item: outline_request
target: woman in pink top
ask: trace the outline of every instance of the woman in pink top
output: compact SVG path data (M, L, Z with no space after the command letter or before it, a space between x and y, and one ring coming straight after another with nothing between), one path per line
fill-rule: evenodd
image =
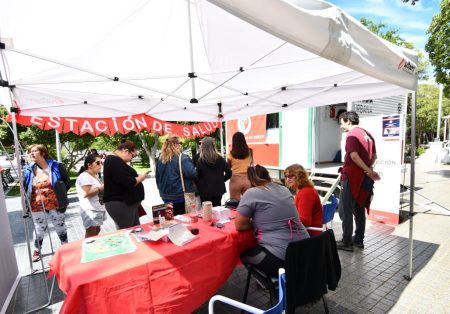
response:
M285 185L295 191L296 193L294 201L298 211L301 222L306 228L311 227L315 227L322 228L323 218L323 210L319 195L314 186L313 182L309 179L308 174L302 166L298 164L293 164L285 169L284 173L285 181ZM312 230L308 232L312 235L319 234L322 232Z
M230 194L230 198L240 200L245 191L251 187L250 182L247 176L247 170L249 166L253 163L252 151L247 144L243 133L237 131L232 138L232 148L230 152L227 157L228 164L230 165L232 172L232 176L230 180L229 188Z

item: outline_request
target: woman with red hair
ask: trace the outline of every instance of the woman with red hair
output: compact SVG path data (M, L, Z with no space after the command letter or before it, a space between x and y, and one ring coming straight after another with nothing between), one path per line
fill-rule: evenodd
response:
M286 186L295 191L296 195L294 201L299 214L300 219L302 223L306 228L311 227L315 227L322 228L323 214L323 210L319 195L314 186L313 182L309 179L308 174L302 166L298 164L293 164L285 169L284 174ZM319 231L310 230L309 233L312 235L322 233Z

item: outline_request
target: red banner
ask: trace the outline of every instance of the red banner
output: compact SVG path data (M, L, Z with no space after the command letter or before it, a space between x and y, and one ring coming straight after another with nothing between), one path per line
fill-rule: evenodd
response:
M192 125L183 125L167 122L144 114L140 114L120 117L104 118L88 118L66 117L41 117L21 116L19 113L16 117L17 123L28 126L33 125L45 130L55 129L61 133L65 133L72 132L79 135L83 135L87 133L94 135L105 134L111 135L115 133L120 133L124 134L132 131L137 132L145 130L151 133L168 134L175 134L185 138L203 137L210 134L220 127L220 122L205 122Z

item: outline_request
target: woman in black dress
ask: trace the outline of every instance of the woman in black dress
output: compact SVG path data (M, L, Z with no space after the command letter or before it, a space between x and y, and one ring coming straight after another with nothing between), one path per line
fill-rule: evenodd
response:
M225 182L231 178L232 173L230 167L224 158L218 154L214 145L214 140L210 137L205 137L201 142L199 159L197 163L197 183L198 193L202 202L207 201L211 201L214 206L220 206L222 197L226 191Z
M145 196L142 182L146 179L146 175L138 175L136 171L126 163L131 161L137 155L135 143L127 141L120 144L113 155L107 156L104 162L104 192L103 199L107 211L116 224L117 229L132 227L140 224L138 212L138 208Z

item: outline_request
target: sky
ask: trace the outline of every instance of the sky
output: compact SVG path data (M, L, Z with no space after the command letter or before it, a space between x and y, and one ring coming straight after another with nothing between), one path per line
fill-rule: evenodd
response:
M381 22L385 24L390 28L395 28L399 30L399 36L406 40L413 43L415 48L419 49L427 55L424 48L427 41L428 36L426 32L431 22L433 16L440 11L440 0L419 0L414 6L409 3L404 3L400 0L326 0L341 8L348 13L359 20L360 18L365 17L377 23Z

